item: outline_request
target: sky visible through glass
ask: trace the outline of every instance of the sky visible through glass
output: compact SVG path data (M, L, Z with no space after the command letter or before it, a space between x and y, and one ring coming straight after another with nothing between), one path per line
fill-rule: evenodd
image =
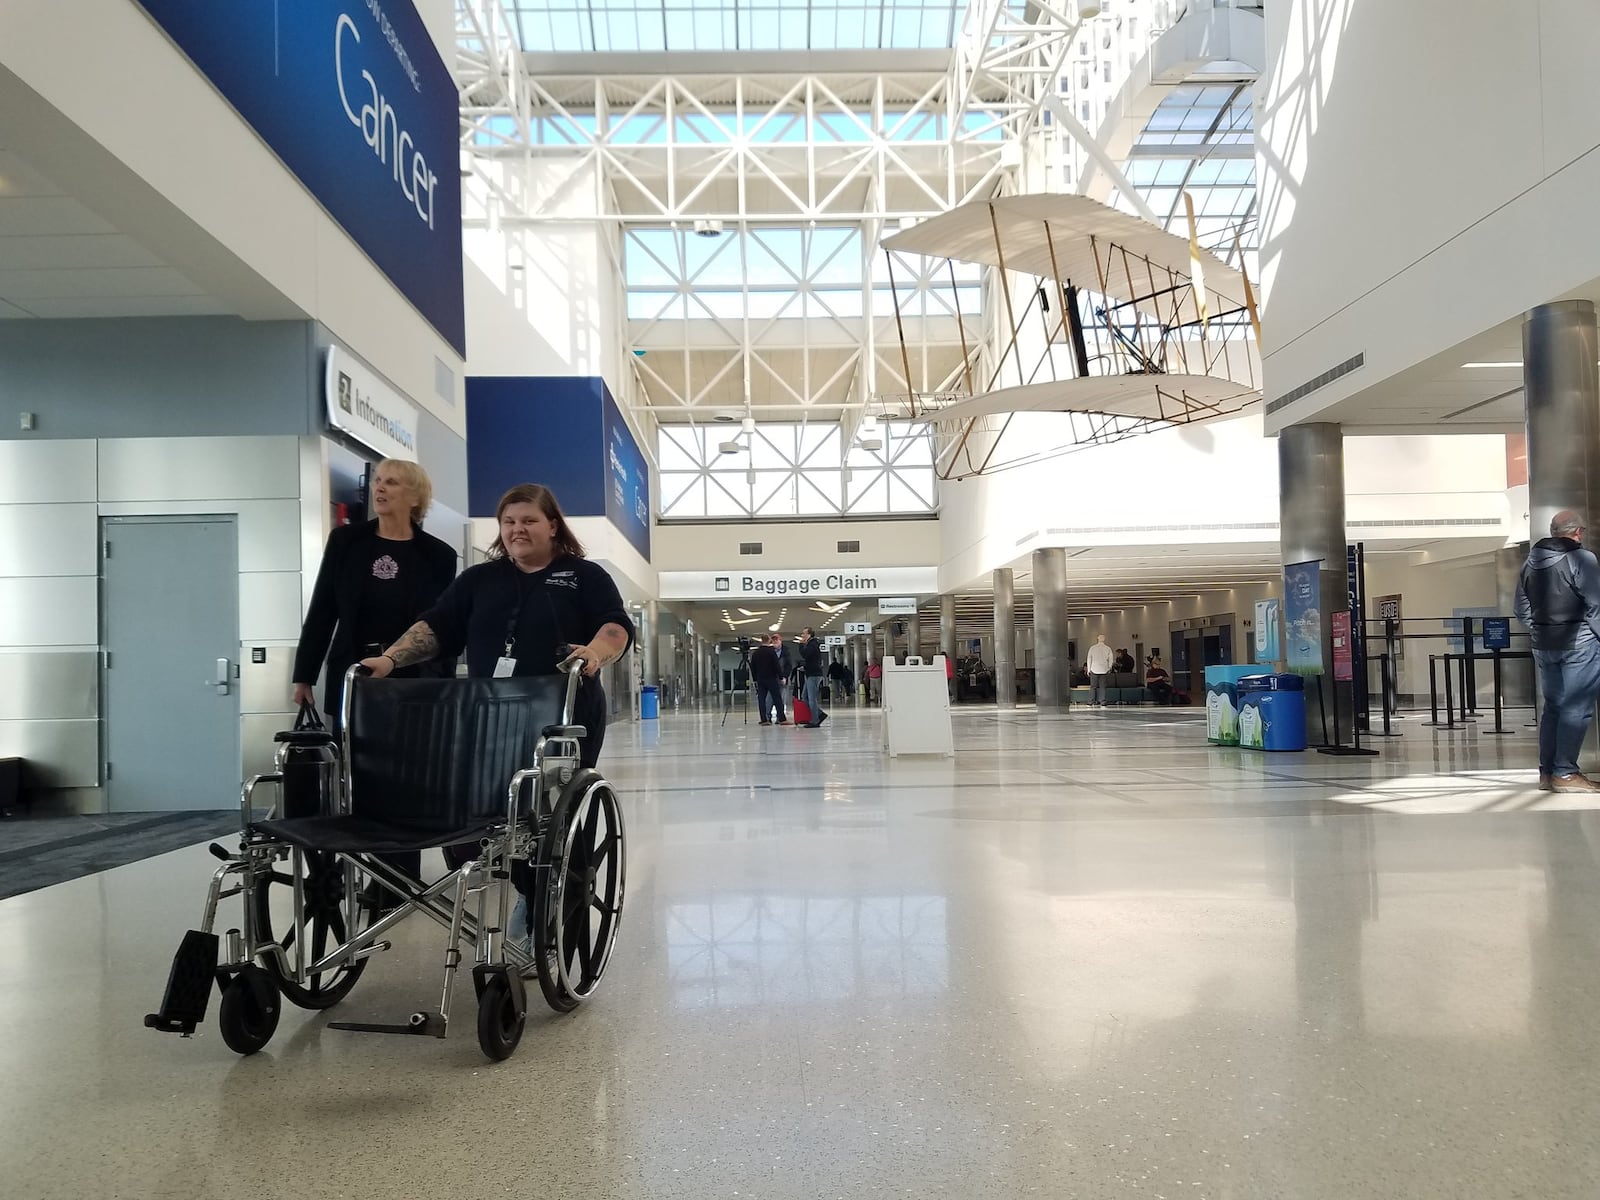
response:
M507 0L523 49L529 52L796 51L886 49L923 50L952 48L968 0Z

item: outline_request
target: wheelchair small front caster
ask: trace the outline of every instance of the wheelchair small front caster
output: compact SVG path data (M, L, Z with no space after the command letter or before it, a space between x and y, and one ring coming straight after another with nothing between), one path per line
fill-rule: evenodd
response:
M478 1031L480 1047L486 1056L495 1061L504 1061L514 1053L523 1035L526 1021L525 1001L504 975L496 975L487 979L479 998Z
M251 1055L262 1049L271 1039L278 1025L281 1004L278 988L269 974L260 967L250 965L242 968L223 988L219 1013L219 1026L225 1045L240 1055Z

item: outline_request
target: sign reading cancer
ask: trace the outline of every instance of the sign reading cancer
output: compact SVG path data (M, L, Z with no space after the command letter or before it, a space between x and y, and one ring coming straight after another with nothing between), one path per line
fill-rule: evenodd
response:
M455 83L410 0L296 0L292 3L221 4L179 0L136 0L407 299L462 356L466 353L462 261L458 96Z

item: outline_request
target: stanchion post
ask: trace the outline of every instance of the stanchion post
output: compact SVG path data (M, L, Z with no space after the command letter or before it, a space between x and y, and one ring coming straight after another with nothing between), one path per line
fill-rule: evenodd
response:
M1495 722L1494 729L1490 732L1495 735L1504 735L1511 732L1503 728L1502 669L1501 649L1497 648L1492 651L1493 683L1493 697Z
M1429 654L1429 661L1430 705L1431 719L1428 724L1435 727L1439 725L1438 716L1438 695L1437 676L1438 656ZM1448 663L1445 667L1448 671Z
M1466 721L1469 713L1476 715L1476 686L1474 617L1463 617L1464 648L1465 656L1463 666L1463 721Z
M1446 726L1447 730L1455 729L1454 714L1454 698L1450 666L1450 655L1446 654L1443 673L1445 686L1445 703L1447 718Z

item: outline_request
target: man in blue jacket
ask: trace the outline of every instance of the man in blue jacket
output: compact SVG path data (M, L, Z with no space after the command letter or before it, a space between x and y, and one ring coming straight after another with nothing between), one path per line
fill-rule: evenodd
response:
M1536 542L1521 573L1515 597L1515 613L1530 632L1544 703L1539 732L1539 789L1558 792L1600 792L1600 785L1579 772L1577 760L1600 694L1600 560L1582 545L1585 528L1581 515L1565 509L1552 518L1549 538Z

